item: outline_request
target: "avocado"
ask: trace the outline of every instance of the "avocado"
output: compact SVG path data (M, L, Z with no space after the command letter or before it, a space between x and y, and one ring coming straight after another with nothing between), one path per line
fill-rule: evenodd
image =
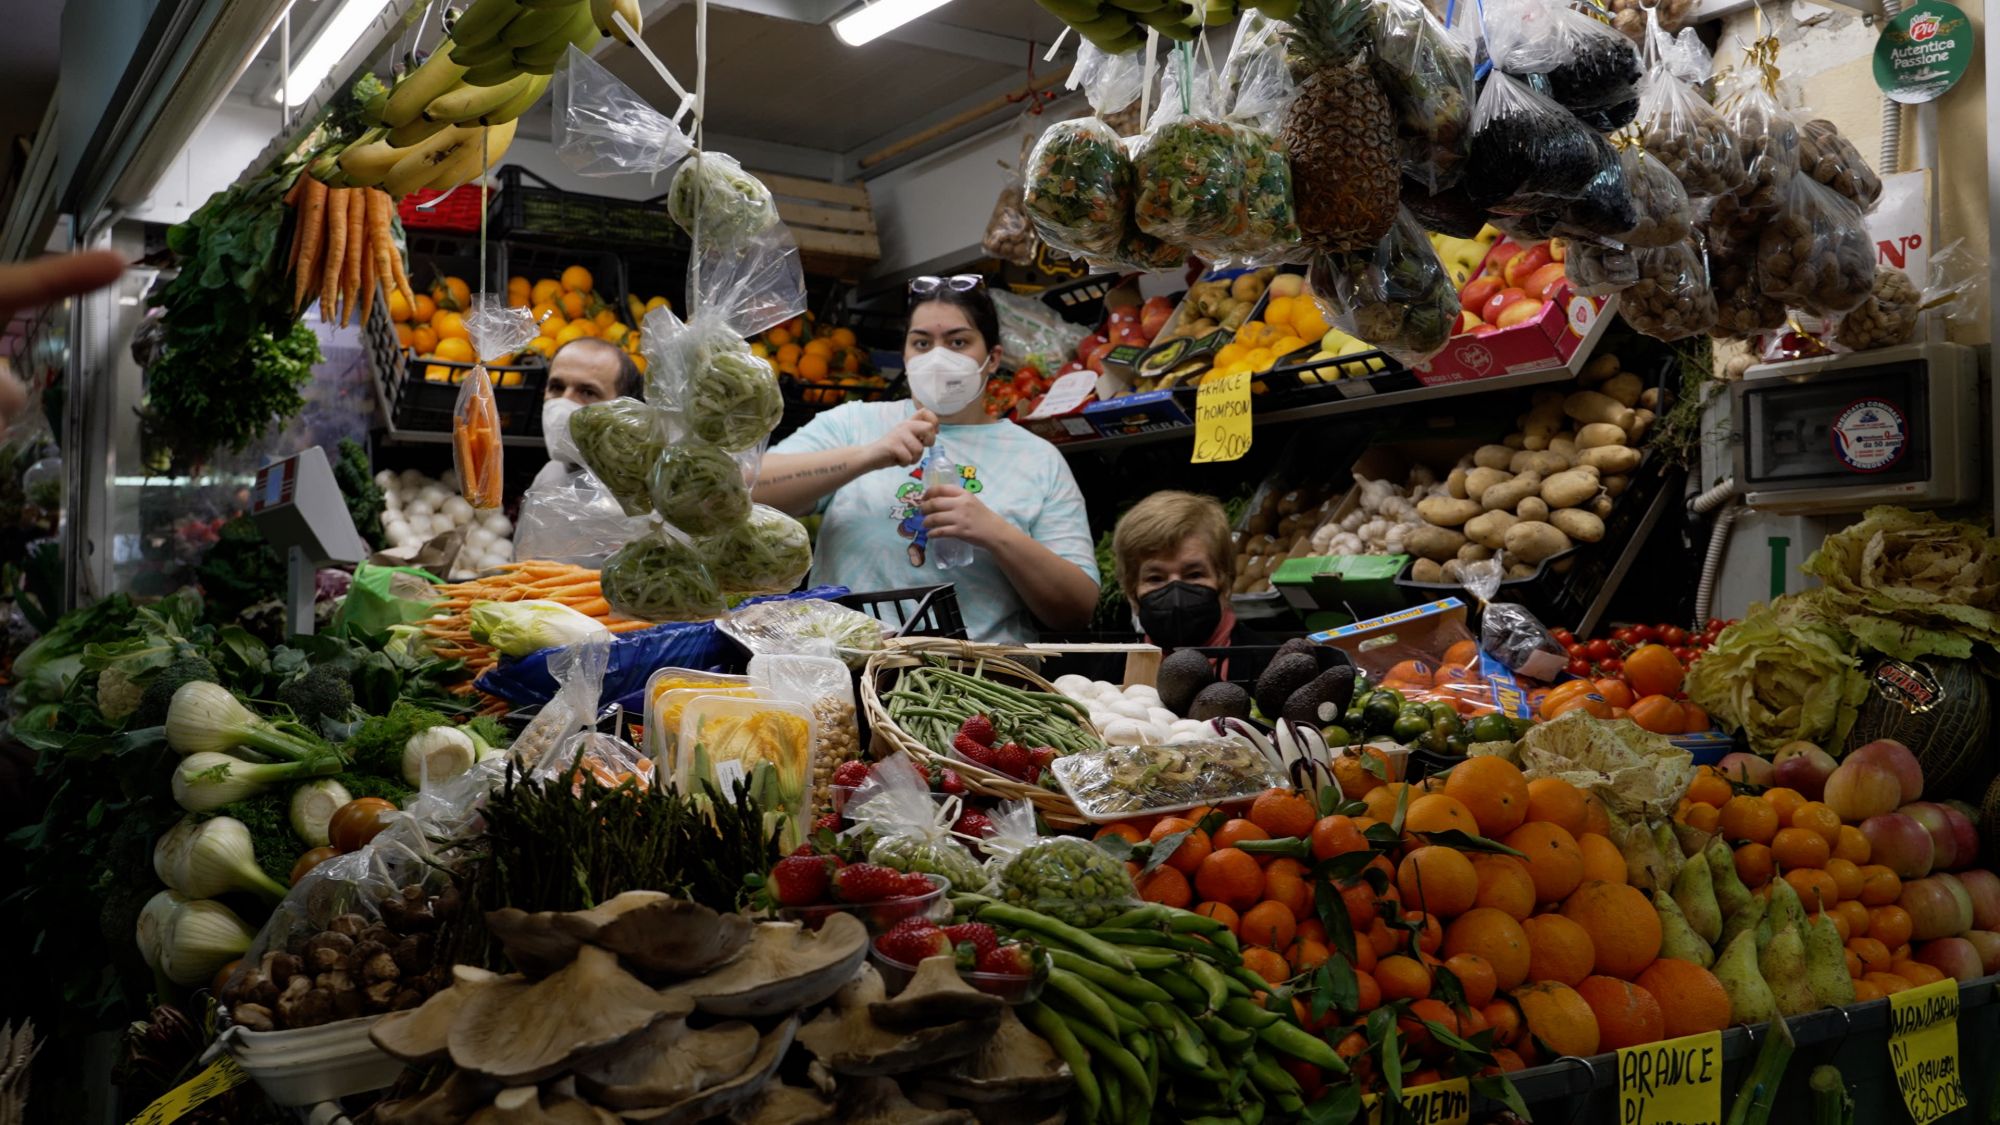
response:
M1309 654L1294 652L1276 656L1256 680L1253 697L1261 714L1273 719L1279 716L1285 703L1294 692L1310 683L1320 672L1317 660Z
M1250 695L1239 685L1225 681L1210 684L1199 692L1189 706L1187 717L1196 720L1207 720L1219 718L1248 719L1251 706Z
M1321 673L1306 685L1293 692L1281 710L1281 718L1296 724L1318 727L1341 720L1353 696L1355 684L1354 668L1342 665Z
M1320 671L1324 672L1336 667L1351 666L1348 658L1341 650L1332 646L1315 643L1303 637L1295 637L1285 641L1280 645L1274 658L1295 653L1301 653L1312 656L1316 661Z
M1196 649L1179 649L1166 656L1158 670L1156 686L1160 696L1162 706L1178 715L1189 717L1189 707L1200 692L1217 681L1214 671L1208 659Z
M1273 658L1298 653L1316 656L1316 650L1321 647L1302 637L1294 637L1282 642Z

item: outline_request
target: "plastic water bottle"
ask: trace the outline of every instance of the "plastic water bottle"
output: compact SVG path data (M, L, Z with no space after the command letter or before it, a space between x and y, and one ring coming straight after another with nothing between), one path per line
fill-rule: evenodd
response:
M961 540L930 534L927 538L928 557L942 570L971 565L975 551L971 545ZM945 484L961 486L963 480L959 466L943 453L941 447L934 446L927 454L925 484L927 490Z

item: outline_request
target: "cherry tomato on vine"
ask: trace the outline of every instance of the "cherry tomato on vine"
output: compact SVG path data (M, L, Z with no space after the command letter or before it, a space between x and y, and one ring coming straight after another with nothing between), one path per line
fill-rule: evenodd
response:
M1598 638L1589 642L1585 646L1585 657L1594 662L1600 662L1611 657L1613 652L1610 642L1602 638Z
M1583 677L1589 677L1592 673L1592 667L1585 659L1570 659L1566 669L1572 676Z
M1631 632L1637 643L1650 643L1657 640L1659 633L1655 627L1647 625L1640 625L1632 628Z
M1615 657L1597 662L1598 666L1605 674L1613 676L1622 676L1624 667L1622 659Z
M1571 645L1576 641L1574 636L1567 628L1558 628L1552 630L1552 635L1558 642L1566 647Z
M1689 636L1687 630L1674 626L1663 626L1659 631L1660 640L1671 647L1683 647L1687 645Z

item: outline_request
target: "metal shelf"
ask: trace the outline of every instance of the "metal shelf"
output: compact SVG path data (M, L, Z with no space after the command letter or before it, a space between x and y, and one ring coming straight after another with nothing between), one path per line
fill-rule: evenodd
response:
M378 432L376 441L391 444L418 445L449 444L454 436L448 432L400 430L390 428ZM543 437L531 435L503 435L501 439L503 447L523 448L528 447L539 448L543 447Z

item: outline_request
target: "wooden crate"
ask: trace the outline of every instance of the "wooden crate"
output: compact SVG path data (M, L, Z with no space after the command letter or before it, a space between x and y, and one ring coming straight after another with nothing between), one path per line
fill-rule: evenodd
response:
M880 259L880 248L869 196L865 185L843 185L770 173L753 173L773 192L780 216L792 231L800 251L803 268L809 273L830 276L843 281L858 281L865 269Z

